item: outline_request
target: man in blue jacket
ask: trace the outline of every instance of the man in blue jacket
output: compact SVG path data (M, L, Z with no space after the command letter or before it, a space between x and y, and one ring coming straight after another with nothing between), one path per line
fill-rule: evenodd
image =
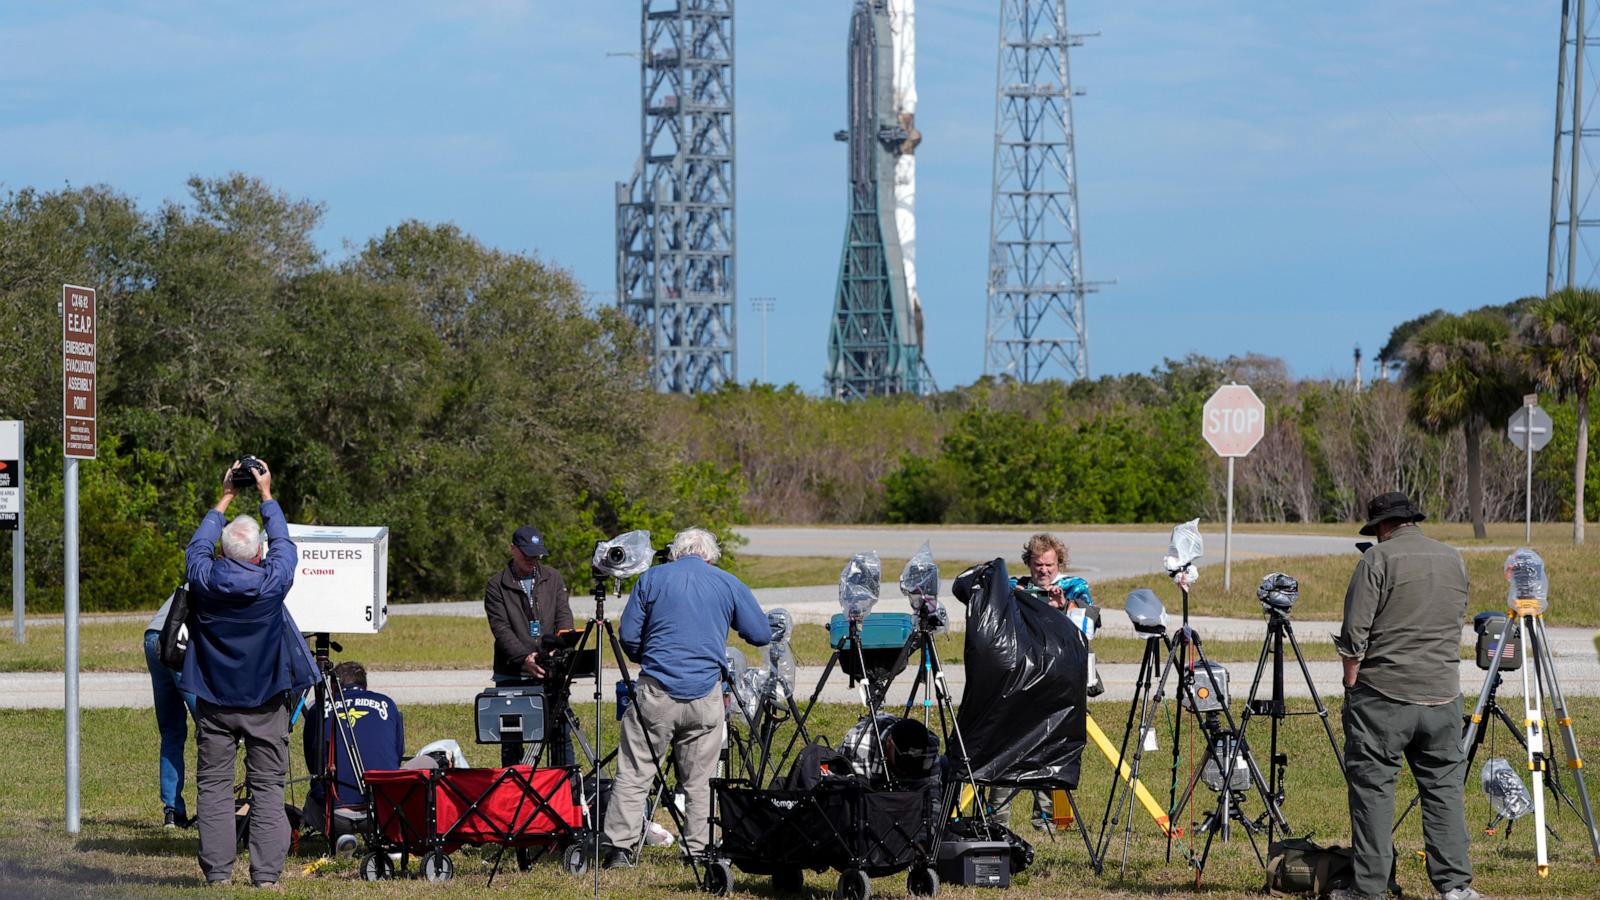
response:
M195 619L180 681L196 695L197 813L200 867L209 884L230 881L237 856L233 784L237 744L244 743L247 781L252 799L249 845L251 882L260 888L278 883L290 844L290 830L282 799L289 761L288 738L291 698L318 680L316 663L283 603L294 577L297 554L279 504L271 498L271 475L265 463L255 459L250 470L260 494L265 533L252 517L241 515L225 524L224 515L235 496L234 475L241 465L237 461L224 476L221 497L196 530L186 549L187 577ZM221 558L212 557L220 538Z
M714 566L721 554L713 534L695 527L676 535L669 550L673 561L649 570L638 579L620 618L619 639L628 657L641 665L633 699L623 716L615 782L604 820L607 847L602 864L607 868L628 865L644 831L645 800L656 773L654 760L673 752L686 802L684 843L690 852L703 851L709 838L710 781L720 754L724 724L723 683L729 625L746 641L759 647L771 642L771 628L752 591L734 576Z

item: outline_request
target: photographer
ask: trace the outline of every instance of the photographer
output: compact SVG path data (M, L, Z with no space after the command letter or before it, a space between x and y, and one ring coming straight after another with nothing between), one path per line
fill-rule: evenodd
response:
M1342 626L1335 642L1344 670L1345 701L1342 712L1355 878L1353 890L1333 892L1344 897L1384 897L1392 865L1395 778L1402 760L1409 764L1419 790L1429 878L1445 900L1470 900L1479 896L1473 889L1464 811L1459 662L1460 631L1468 600L1468 577L1459 552L1424 535L1416 523L1426 518L1402 492L1389 492L1371 500L1361 534L1378 538L1358 562L1347 589Z
M493 681L497 685L543 685L547 674L538 657L542 639L575 627L568 592L560 573L542 561L549 554L540 532L529 524L513 532L508 564L487 582L484 600L485 612L494 641ZM548 739L553 749L548 765L571 765L573 758L571 740L564 721L554 719L547 723ZM528 750L537 750L537 744L502 743L502 766L522 763Z
M1068 549L1062 541L1050 533L1036 533L1023 545L1021 558L1030 574L1012 580L1013 591L1038 597L1052 608L1065 613L1068 609L1093 607L1087 583L1083 579L1067 577L1061 570L1068 564ZM1054 818L1054 804L1049 791L1034 790L1034 812L1029 822L1036 831L1049 830ZM1018 792L1015 788L994 789L991 798L990 819L1009 827L1011 803Z
M327 818L331 808L335 836L353 835L367 806L362 784L365 771L399 769L404 746L403 716L394 700L384 694L368 690L367 670L357 661L345 661L334 667L333 674L339 685L339 698L329 696L321 715L308 714L302 740L307 772L318 773L330 768L334 775L331 793L323 781L315 779L308 790L303 819L311 829L328 834ZM340 810L357 811L356 816L340 815ZM356 759L362 766L358 773Z
M271 495L272 476L265 462L247 456L231 466L224 477L221 498L198 526L186 549L187 578L194 620L189 651L185 657L181 683L196 696L197 810L200 867L209 884L230 882L236 858L234 775L237 745L244 743L246 776L252 799L249 847L251 881L258 887L277 884L290 843L290 830L282 799L289 760L287 739L291 698L318 681L316 663L283 603L294 577L297 554L280 507ZM240 488L253 482L260 494L266 538L254 518L242 514L224 525L224 515ZM222 558L212 557L220 538Z
M710 782L720 754L725 716L722 685L725 675L727 633L731 625L744 640L757 647L770 643L772 635L767 619L749 588L733 575L713 566L721 555L714 535L695 527L676 534L670 548L671 562L651 568L638 578L620 618L620 640L629 659L641 665L633 699L624 714L611 802L604 818L606 847L602 864L607 868L629 865L642 833L646 797L656 774L655 761L673 751L686 804L684 844L690 853L700 853L709 841Z

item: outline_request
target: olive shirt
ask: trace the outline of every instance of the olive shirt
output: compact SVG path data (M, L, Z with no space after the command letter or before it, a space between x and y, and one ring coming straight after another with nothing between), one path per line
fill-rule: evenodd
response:
M1417 527L1401 527L1391 537L1368 548L1354 571L1346 594L1343 622L1335 641L1340 656L1361 660L1357 681L1395 701L1427 705L1447 704L1460 694L1459 660L1461 628L1468 601L1468 579L1463 561L1456 549L1424 535Z

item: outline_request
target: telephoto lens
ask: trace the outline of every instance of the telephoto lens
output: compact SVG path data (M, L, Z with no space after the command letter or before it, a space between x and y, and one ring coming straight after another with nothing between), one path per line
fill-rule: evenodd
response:
M625 548L620 546L612 546L607 548L605 555L605 562L614 566L619 566L625 562L627 554Z

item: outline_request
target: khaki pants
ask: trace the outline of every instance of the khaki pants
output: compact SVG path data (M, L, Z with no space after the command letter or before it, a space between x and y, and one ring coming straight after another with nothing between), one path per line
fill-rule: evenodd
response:
M681 787L686 796L686 827L683 841L690 852L703 850L709 842L710 782L721 751L724 716L721 684L703 697L688 701L676 700L654 679L644 675L635 683L634 699L623 717L616 775L605 819L605 838L608 845L634 852L642 837L646 801L656 774L650 745L663 763L672 750Z
M278 882L292 838L283 798L289 760L288 739L289 706L286 695L278 695L262 706L252 709L221 707L200 699L197 703L197 820L200 868L209 882L230 880L236 859L237 842L233 788L237 745L243 742L247 782L251 795L249 839L250 876L253 883Z

